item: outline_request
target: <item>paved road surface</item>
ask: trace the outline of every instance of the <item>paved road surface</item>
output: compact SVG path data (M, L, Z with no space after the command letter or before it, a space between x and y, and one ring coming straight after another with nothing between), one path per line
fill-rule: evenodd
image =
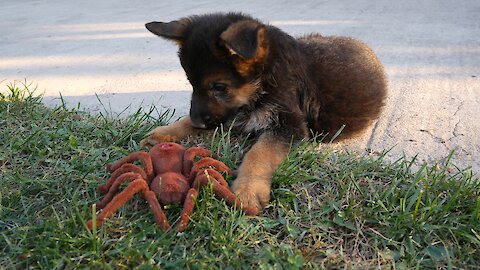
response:
M410 157L418 153L419 159L430 162L444 159L453 148L456 152L454 162L461 167L472 166L475 172L480 172L480 12L480 0L449 1L439 0L372 1L368 0L350 1L257 1L249 0L230 2L217 0L189 1L121 1L105 0L65 1L1 0L0 13L4 15L0 23L0 80L4 84L23 79L38 85L38 89L46 94L45 103L52 104L58 102L59 93L73 107L80 101L81 106L93 112L103 111L103 107L120 113L131 103L130 110L155 103L159 109L175 108L178 116L188 112L190 88L177 59L175 45L153 36L144 29L143 23L154 20L169 21L183 16L218 11L243 11L281 28L293 35L301 35L318 31L325 35L346 35L356 37L370 44L386 67L390 83L388 106L379 122L362 137L346 145L360 151L367 148L375 151L394 147L389 156L392 160L404 154Z

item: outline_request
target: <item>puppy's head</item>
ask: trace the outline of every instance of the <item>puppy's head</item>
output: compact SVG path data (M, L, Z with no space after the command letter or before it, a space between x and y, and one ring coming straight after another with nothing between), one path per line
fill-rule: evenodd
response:
M179 46L179 53L180 61L193 88L190 115L194 127L201 128L212 128L234 117L240 108L251 105L258 96L260 88L260 75L268 54L268 47L265 26L256 20L241 14L230 13L228 14L214 14L185 18L167 23L161 22L153 22L145 24L148 30L157 35L176 42Z

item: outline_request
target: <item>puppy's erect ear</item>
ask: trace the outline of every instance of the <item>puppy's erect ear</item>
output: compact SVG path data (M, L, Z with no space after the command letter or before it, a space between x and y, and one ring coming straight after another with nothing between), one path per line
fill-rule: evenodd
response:
M235 65L240 74L247 75L252 71L257 64L263 62L267 54L267 43L265 31L265 26L256 21L250 20L245 20L233 24L226 29L220 36L221 43L227 48L232 55L238 56L235 61Z
M168 39L173 40L181 44L184 40L186 35L186 30L191 22L186 18L184 18L179 20L173 21L167 23L161 22L151 22L144 25L148 30L154 34Z
M262 53L263 53L266 48L265 35L265 27L259 23L255 21L251 20L246 20L235 23L230 26L221 34L220 38L224 45L229 49L230 53L235 54L245 59L250 59L258 57L263 57Z

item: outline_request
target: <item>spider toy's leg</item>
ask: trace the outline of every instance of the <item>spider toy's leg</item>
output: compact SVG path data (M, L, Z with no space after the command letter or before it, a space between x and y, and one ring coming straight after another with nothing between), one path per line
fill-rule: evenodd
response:
M120 175L130 172L140 174L142 178L147 179L148 177L144 170L138 166L133 164L127 163L128 164L123 164L122 166L115 170L107 181L104 185L98 185L97 190L102 194L103 194L107 193L114 182Z
M219 196L224 199L225 199L228 204L235 207L241 207L246 214L253 216L258 214L258 210L250 207L246 207L242 205L241 201L234 195L227 185L226 186L221 184L222 180L225 181L222 176L218 177L213 169L207 169L203 172L199 172L195 178L192 186L198 190L204 187L210 183L212 183L213 187L213 191Z
M155 193L152 191L148 190L144 192L143 191L143 195L149 204L151 210L154 215L155 219L156 222L159 228L159 229L164 231L170 229L170 225L159 203Z
M185 199L184 204L182 211L180 215L180 222L176 225L176 229L181 232L185 230L187 226L195 204L195 200L198 195L198 191L210 182L214 184L214 190L220 196L224 198L228 201L228 197L230 200L230 205L234 196L230 191L230 195L224 190L227 189L228 191L228 184L220 173L212 169L206 169L204 173L199 172L194 182L193 186L188 192ZM214 179L215 180L210 180L209 176ZM216 183L219 187L215 187Z
M196 174L208 174L208 175L210 178L210 180L216 180L219 184L228 188L229 186L228 184L222 175L222 174L215 170L207 168L206 171L201 171Z
M183 232L186 228L188 224L189 220L195 204L195 200L198 196L198 192L195 188L191 188L188 192L186 198L184 202L184 205L180 215L180 220L178 224L176 225L176 229L181 232Z
M227 165L226 165L222 162L209 157L205 157L200 160L194 164L191 170L190 175L191 178L196 176L198 172L202 171L202 169L212 167L221 172L224 172L232 176L233 172Z
M159 203L156 198L157 197L152 198L151 193L147 192L149 191L147 182L143 179L139 178L130 183L125 189L112 199L112 201L106 205L97 217L97 226L100 227L105 219L112 216L116 211L136 194L136 193L141 192L143 196L147 201L161 229L165 228L160 226L160 224L164 224L166 220L163 223L160 219L165 216ZM86 222L87 228L91 230L93 226L92 219Z
M122 174L114 180L108 192L101 201L96 204L97 209L99 210L105 207L112 199L118 190L121 184L125 182L126 181L133 181L137 179L141 179L143 178L141 174L131 172L127 172Z
M142 163L143 167L143 169L147 175L149 182L153 177L153 166L152 161L150 155L146 152L141 151L137 152L134 152L129 154L129 155L122 158L113 163L106 166L107 170L111 171L112 172L119 168L121 166L126 163L131 163L137 160L138 160Z
M185 151L183 161L183 168L182 172L183 174L188 176L191 171L195 157L199 156L200 157L210 157L211 155L211 151L200 147L191 147Z
M96 222L97 226L100 227L105 219L111 216L122 206L138 192L142 192L149 189L147 183L144 179L136 179L128 185L125 189L112 199L112 201L106 205L104 209L100 213L97 217ZM91 230L93 225L92 219L86 222L86 226Z

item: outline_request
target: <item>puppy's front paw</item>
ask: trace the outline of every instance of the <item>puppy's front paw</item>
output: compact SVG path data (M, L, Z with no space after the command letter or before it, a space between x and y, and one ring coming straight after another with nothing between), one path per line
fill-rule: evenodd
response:
M238 178L233 182L232 190L240 200L242 204L242 209L248 209L247 214L255 215L265 208L269 202L270 198L270 186L262 180L248 179L242 178Z
M172 130L170 126L162 126L156 128L149 133L146 138L140 141L140 146L152 147L157 144L159 143L166 142L172 142L177 141L180 139L176 137L178 136L171 135Z
M140 145L143 146L151 147L158 143L167 142L177 142L181 140L187 136L193 133L193 127L192 129L190 118L187 116L178 121L171 124L165 126L161 126L154 129L149 133L147 137L140 142Z
M154 133L149 135L146 138L140 141L140 146L145 147L143 146L148 147L150 148L159 143L166 142L173 142L177 141L177 138L176 137L171 135L167 135L157 134Z

